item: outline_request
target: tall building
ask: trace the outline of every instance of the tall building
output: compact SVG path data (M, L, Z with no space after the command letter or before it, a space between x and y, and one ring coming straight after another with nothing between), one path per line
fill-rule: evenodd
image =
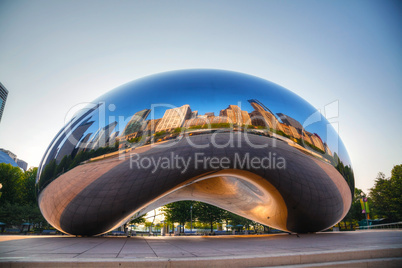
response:
M0 150L0 163L9 164L10 164L15 167L18 167L18 165L14 160L14 159L10 157L8 153L7 153L2 150Z
M73 117L73 118L66 126L61 129L54 139L56 142L52 142L47 149L45 154L48 156L46 162L43 162L44 158L40 163L38 169L38 173L40 173L43 167L44 167L49 163L50 159L55 159L59 151L60 144L65 142L67 140L66 138L70 131L73 129L83 121L88 115L93 114L103 105L103 103L99 103L90 108L78 118Z
M182 127L185 121L185 120L190 119L191 115L191 110L190 106L187 104L180 107L166 110L165 113L160 122L156 128L156 132L162 131L165 130L171 130L180 127Z
M17 158L17 155L10 151L2 148L0 148L1 155L0 158L0 163L3 163L10 164L16 167L18 166L19 167L25 171L27 170L28 164L28 163L22 160Z
M204 114L206 115L204 116L209 117L214 117L214 112L208 112Z
M144 130L144 131L155 132L155 130L160 122L162 120L160 119L150 119L152 120L147 120L146 122L146 126Z
M26 171L28 167L28 163L20 159L17 159L16 164L17 162L17 165L25 171Z
M294 127L298 132L301 136L303 129L303 127L298 121L291 117L282 113L277 113L277 114L284 124Z
M323 143L321 139L318 135L318 134L315 133L310 136L310 137L313 143L313 145L314 145L318 148L325 152L325 148Z
M113 132L110 136L108 141L107 142L108 145L111 146L117 141L117 137L119 136L119 131L115 131L117 132Z
M0 83L0 123L1 121L1 120L5 105L8 94L8 90L6 89L2 83Z
M243 111L236 105L229 105L229 107L225 109L220 111L220 116L225 116L228 118L229 122L230 123L240 125L245 125L243 124L251 125L251 120L249 115L247 111Z
M144 109L134 114L130 120L127 124L122 134L122 136L126 136L139 131L142 130L143 127L145 123L145 120L148 116L151 110L149 109Z
M277 130L279 130L283 131L282 127L281 127L280 123L276 117L271 111L271 110L264 105L259 101L255 99L250 99L252 100L248 100L248 101L255 110L251 114L250 112L251 117L252 125L267 127Z
M0 148L0 152L1 151L7 154L11 158L15 161L16 161L17 157L17 155L10 151L2 148Z
M323 144L324 144L325 151L328 155L332 156L332 152L327 144L327 143L324 142Z
M115 121L100 129L96 132L94 136L89 143L89 149L94 150L95 150L101 147L105 147L113 131L117 124L117 121Z
M59 164L61 160L62 160L64 156L73 154L74 150L76 149L75 145L81 140L84 134L88 129L94 122L95 121L88 121L91 119L86 119L83 123L70 133L67 139L61 147L58 152L56 158L56 163Z
M191 116L191 119L193 119L198 117L198 111L192 111L191 114L190 118Z

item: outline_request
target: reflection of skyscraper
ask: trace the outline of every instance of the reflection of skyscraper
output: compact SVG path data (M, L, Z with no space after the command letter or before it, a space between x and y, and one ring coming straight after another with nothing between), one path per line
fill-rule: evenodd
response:
M8 90L4 87L4 85L0 83L0 122L1 120L5 105L8 94Z
M325 151L328 155L332 156L332 152L327 144L328 143L323 143L324 145Z
M134 114L130 120L127 124L122 134L122 136L126 136L133 133L140 131L144 125L145 121L145 120L148 116L151 110L149 109L144 109Z
M250 113L253 126L254 125L268 127L276 130L277 129L284 131L283 130L278 120L275 116L267 107L257 100L256 99L252 99L247 101L252 105L252 107L256 110L251 113Z
M166 110L164 115L161 121L156 128L157 133L158 132L164 130L169 130L174 129L180 127L182 127L186 119L190 119L191 115L191 110L190 106L186 104L180 107Z
M83 114L78 118L73 117L69 123L63 128L62 128L53 140L47 149L45 155L47 157L44 157L39 165L38 172L39 175L41 173L41 169L47 165L49 160L55 158L59 148L60 143L66 140L65 139L65 138L70 131L77 125L81 123L83 119L88 116L95 111L99 109L99 107L103 105L103 103L99 103L90 108ZM42 162L45 158L47 162Z
M116 139L119 135L119 131L115 131L117 132L112 133L110 136L108 141L107 142L109 146L113 145L115 143Z
M115 121L113 122L101 129L96 133L89 144L89 149L95 150L101 147L105 147L107 142L109 139L110 135L113 131L117 124L117 121Z
M160 119L150 119L152 120L147 120L146 122L146 126L144 130L145 131L155 132L155 130L160 122L162 120Z
M193 119L197 117L198 115L198 111L192 111L191 114L191 119Z
M282 113L277 113L277 114L284 124L294 127L296 129L300 135L302 135L303 127L299 122L291 117L286 115Z
M90 121L87 118L84 122L73 131L71 133L60 149L56 157L56 163L59 164L62 159L65 155L71 155L73 152L75 148L75 144L77 144L81 139L84 134L87 130L94 122L95 121Z
M315 133L310 136L310 137L313 143L313 145L314 145L318 148L325 152L325 148L323 143L321 139L318 135L318 134Z
M77 147L78 149L77 153L79 153L84 150L88 147L88 142L90 138L93 133L91 132L87 134L80 142Z
M214 112L208 112L204 114L206 115L204 116L209 117L214 117Z
M229 107L225 109L220 111L220 116L225 116L229 119L229 123L231 123L241 125L248 124L246 125L251 125L251 122L250 117L247 111L243 111L236 105L229 105Z

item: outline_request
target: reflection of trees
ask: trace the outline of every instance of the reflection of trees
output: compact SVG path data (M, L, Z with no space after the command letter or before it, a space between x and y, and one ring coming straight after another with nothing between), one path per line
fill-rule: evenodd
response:
M352 196L353 196L355 184L354 180L354 176L353 171L350 165L344 165L344 163L342 162L337 154L338 153L334 153L335 167L345 179L348 185L351 190Z
M236 124L231 125L230 123L213 123L209 124L199 125L189 127L189 129L202 129L219 128L230 128L234 126L236 126Z
M113 147L101 147L95 150L86 151L82 151L76 154L75 156L67 155L63 157L59 164L56 164L56 159L52 159L44 168L41 174L38 186L39 191L46 187L49 183L62 174L72 169L77 166L84 161L88 160L92 158L116 151L118 150L118 142L116 142Z

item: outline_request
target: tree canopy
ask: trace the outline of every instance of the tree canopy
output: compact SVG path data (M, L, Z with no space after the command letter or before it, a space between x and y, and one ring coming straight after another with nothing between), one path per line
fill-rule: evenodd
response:
M375 185L370 190L369 196L370 196L373 202L373 208L376 212L377 216L387 218L388 221L393 222L402 221L402 165L397 165L392 169L390 178L385 178L385 175L383 173L379 173L375 181Z
M24 222L37 223L43 222L44 226L48 224L41 214L38 206L36 197L35 184L37 172L37 168L32 168L24 172L18 167L14 167L9 164L0 163L0 182L3 186L1 190L2 194L0 197L0 221L5 223L8 225L19 225Z

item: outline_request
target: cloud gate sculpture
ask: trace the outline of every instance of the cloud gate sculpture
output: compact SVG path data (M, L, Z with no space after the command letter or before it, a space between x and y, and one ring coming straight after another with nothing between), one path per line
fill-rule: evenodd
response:
M337 133L324 116L303 99L290 91L263 79L237 72L201 69L174 71L148 76L123 85L101 96L76 113L59 132L48 147L39 167L37 181L38 200L41 211L46 220L60 231L75 235L98 235L109 231L123 224L133 217L139 216L165 204L182 200L197 200L214 205L265 225L286 231L303 233L320 231L332 226L341 220L350 208L354 186L353 172L347 152Z

